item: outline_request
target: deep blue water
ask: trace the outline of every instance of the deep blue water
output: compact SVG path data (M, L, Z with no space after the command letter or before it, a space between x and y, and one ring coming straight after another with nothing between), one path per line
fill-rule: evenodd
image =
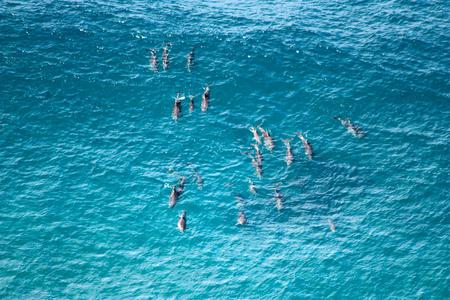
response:
M0 0L0 298L11 299L134 299L138 298L313 299L450 299L450 171L450 6L448 1L216 1L10 1ZM250 159L241 152L251 152L252 137L248 128L259 124L270 130L276 144L272 154L261 146L264 159L262 179L256 177ZM176 122L170 117L176 92L195 96L195 111L190 113L185 99L181 118ZM167 208L171 185L177 184L180 175L189 179L175 208ZM333 116L338 115L349 118L367 133L363 139L354 138ZM296 132L303 131L315 150L313 160L307 160ZM292 138L295 162L286 168L283 139ZM200 112L200 96L206 83L212 88L208 111ZM171 42L169 69L161 69L161 51L165 42ZM149 47L158 49L159 73L149 69ZM177 230L178 215L186 209L188 226L184 234ZM274 189L279 184L284 206L279 212L275 206ZM195 63L190 73L186 67L186 54L195 46ZM239 208L245 212L249 224L235 226ZM191 169L195 166L205 182L199 190ZM248 191L248 178L256 182L257 196ZM329 230L328 219L336 225L336 232ZM237 194L244 199L243 204L236 201Z

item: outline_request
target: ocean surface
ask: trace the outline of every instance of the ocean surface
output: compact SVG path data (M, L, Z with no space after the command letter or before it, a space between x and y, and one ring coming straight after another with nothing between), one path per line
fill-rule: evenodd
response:
M450 299L450 6L448 1L253 1L86 1L0 1L0 298L5 299L350 299ZM249 155L254 155L250 127L260 125L270 131L276 145L272 153L262 145L263 177L257 178ZM175 207L168 209L169 193L183 175L188 181ZM352 136L333 116L349 119L366 133L362 139ZM176 122L171 115L176 92L186 97L182 102L182 114ZM314 149L313 160L307 160L297 131L304 133ZM211 96L207 112L199 110L204 86L210 86ZM287 168L283 139L291 139L294 160ZM169 69L162 69L162 47L169 42ZM149 48L157 50L158 72L150 69ZM186 210L187 228L183 234L177 228L178 216ZM283 209L275 208L275 187L281 192ZM188 71L185 57L194 48L194 65ZM239 211L246 213L247 225L236 226ZM195 107L191 114L188 108L188 95L194 95ZM257 195L250 194L248 180L255 182ZM194 169L204 179L203 187L197 185Z

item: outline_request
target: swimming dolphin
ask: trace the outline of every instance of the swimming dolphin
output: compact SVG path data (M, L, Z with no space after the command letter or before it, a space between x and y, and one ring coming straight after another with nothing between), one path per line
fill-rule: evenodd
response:
M169 197L169 208L173 208L175 205L180 194L176 186L173 186L171 192L170 196Z
M262 169L262 164L254 157L247 152L245 152L241 154L243 154L250 158L252 163L252 165L255 169L256 175L259 177L257 178L261 178L263 172Z
M252 145L255 149L255 158L258 164L262 166L263 158L262 154L257 144L252 144Z
M176 120L181 116L181 100L185 98L180 97L179 93L177 93L177 95L175 99L173 108L172 113L172 117L175 121Z
M261 178L262 176L263 171L262 170L262 165L259 163L258 162L253 156L252 158L252 164L255 169L256 175L259 177L257 178Z
M354 136L360 138L361 138L364 136L364 132L357 126L352 123L350 119L343 119L339 116L333 117L341 122L341 123L347 130L349 132Z
M328 219L328 223L331 231L334 232L336 231L336 228L334 224L331 219Z
M256 157L252 158L252 163L256 171L256 174L260 177L262 176L263 158L262 154L257 144L252 144L255 149L255 156Z
M256 142L257 144L261 144L261 140L257 131L255 127L250 127L250 129L249 129L252 133L253 134L253 138Z
M313 150L311 145L309 141L305 138L301 132L298 132L296 133L300 140L301 140L304 147L306 156L311 160L313 155Z
M201 109L204 113L208 108L210 96L210 91L209 86L206 86L202 96Z
M181 194L184 190L185 183L186 181L186 177L184 176L182 176L179 181L178 190L178 191L180 194L181 196Z
M270 151L272 151L274 147L274 145L273 140L268 131L263 128L260 126L258 126L258 128L261 132L263 136L264 140L265 147Z
M256 188L256 187L251 179L249 177L249 191L253 194L255 195L257 193Z
M162 59L163 69L166 70L168 68L169 64L169 45L171 45L167 43L164 47L163 50L162 55Z
M288 166L291 165L294 159L294 157L291 146L290 141L290 139L285 139L283 141L286 147L286 152L285 161Z
M242 212L239 212L237 220L237 224L235 225L245 225L247 221L246 218L245 214L241 211Z
M203 187L203 179L195 167L194 168L194 176L195 174L198 189L201 190Z
M180 178L178 186L173 186L172 189L171 193L169 197L169 208L173 208L176 204L178 199L181 195L183 193L186 179L184 176Z
M191 52L188 53L187 58L187 66L189 73L191 70L192 65L193 67L194 61L194 47L191 51Z
M190 97L189 110L191 112L193 112L194 108L194 96L190 96L189 99Z
M279 188L277 187L279 186L275 187L275 194L274 196L276 207L279 211L280 210L283 208L282 197L283 199L282 193L281 195Z
M177 225L178 229L182 232L184 232L186 228L186 213L184 209L179 217L179 219Z
M153 71L157 71L158 69L158 64L157 60L156 51L155 49L150 49L150 66Z

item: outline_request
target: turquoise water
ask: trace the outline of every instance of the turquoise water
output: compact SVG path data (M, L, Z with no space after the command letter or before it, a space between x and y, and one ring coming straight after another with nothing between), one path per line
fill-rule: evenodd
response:
M1 0L0 11L0 237L0 297L7 299L133 299L137 298L316 299L448 299L450 295L450 209L449 205L450 79L450 9L447 1L211 1L10 1ZM273 153L260 146L264 158L262 179L256 177L250 159L241 153L251 152L252 136L248 128L259 124L270 130L276 144ZM182 117L176 122L170 117L176 92L195 96L195 110L189 114L187 101L182 102ZM173 209L168 208L169 189L178 182L179 176L187 176L186 188ZM349 118L366 132L365 138L355 138L335 119L336 115ZM315 150L313 160L307 160L296 131L304 132ZM295 162L286 168L283 139L291 138ZM207 83L212 90L208 111L200 111L201 92ZM163 72L160 53L165 42L171 42L169 68ZM158 50L159 73L149 68L149 48ZM186 209L188 227L183 234L177 230L178 215ZM283 197L283 210L276 210L273 190L278 184ZM195 47L195 63L190 73L186 67L186 54ZM246 214L248 225L235 226L239 210ZM205 182L199 190L192 171L194 165ZM252 195L248 190L248 178L254 181L258 194ZM329 219L336 225L336 232L330 231ZM236 201L237 194L244 199L242 204Z

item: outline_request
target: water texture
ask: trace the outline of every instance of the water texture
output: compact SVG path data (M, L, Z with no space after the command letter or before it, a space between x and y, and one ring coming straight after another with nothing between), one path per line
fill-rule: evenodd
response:
M210 1L0 1L0 299L146 299L150 298L215 299L450 299L450 209L449 205L450 79L450 7L448 1ZM270 130L276 146L271 153L262 146L263 178L256 177L250 159L241 153L254 153L249 127L258 125ZM189 114L187 100L182 101L182 116L175 122L171 116L175 93L195 96L195 110ZM170 189L182 175L188 178L184 191L174 209L167 208ZM362 139L354 137L335 119L336 115L349 118L367 133ZM307 159L296 131L304 132L315 150L313 160ZM207 83L212 90L208 111L200 111L201 92ZM161 53L164 42L171 42L169 69L162 71ZM295 162L287 168L283 139L291 138ZM149 69L149 48L158 50L159 72ZM178 215L186 209L188 226L184 234L177 230ZM273 190L278 184L283 197L283 210L276 210ZM190 73L186 67L186 54L195 47L195 63ZM248 225L235 226L239 208L246 214ZM194 166L204 180L203 189L198 188L192 171ZM248 192L248 179L255 181L257 196ZM336 232L330 231L329 219L336 225ZM243 198L243 204L236 201L237 194Z

